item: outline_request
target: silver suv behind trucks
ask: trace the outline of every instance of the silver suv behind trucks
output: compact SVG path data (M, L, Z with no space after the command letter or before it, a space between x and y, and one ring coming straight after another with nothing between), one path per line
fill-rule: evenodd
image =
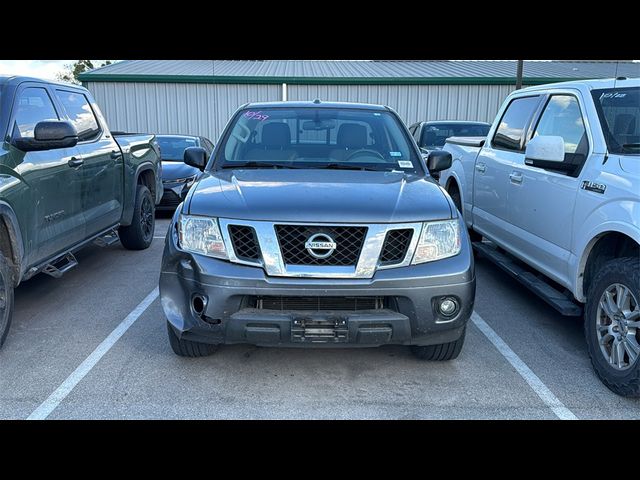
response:
M168 321L169 341L176 355L199 356L212 353L219 344L245 343L276 346L378 346L384 344L410 345L420 359L449 360L457 357L463 345L466 325L472 311L475 294L474 263L468 234L453 202L429 174L450 166L451 156L447 152L433 151L425 160L398 115L386 106L322 102L251 103L237 110L208 160L203 148L193 147L185 150L185 162L204 171L174 215L165 243L160 282L162 305Z

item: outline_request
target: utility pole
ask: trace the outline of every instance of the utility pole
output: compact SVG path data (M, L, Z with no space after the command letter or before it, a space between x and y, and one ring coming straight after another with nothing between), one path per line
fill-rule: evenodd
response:
M516 86L516 90L521 89L522 87L523 66L523 60L517 60Z

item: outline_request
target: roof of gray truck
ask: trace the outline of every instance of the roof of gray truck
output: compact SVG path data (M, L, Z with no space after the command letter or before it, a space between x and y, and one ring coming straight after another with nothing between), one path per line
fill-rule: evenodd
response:
M317 101L289 101L267 102L248 103L243 107L258 108L276 108L280 107L287 108L351 108L375 110L389 110L387 106L362 103L340 102L331 102Z

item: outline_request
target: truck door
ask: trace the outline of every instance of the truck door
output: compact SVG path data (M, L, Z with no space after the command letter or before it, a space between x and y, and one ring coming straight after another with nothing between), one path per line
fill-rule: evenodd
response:
M516 231L513 247L522 258L561 284L568 286L568 262L571 246L574 209L576 197L579 190L579 174L589 152L589 141L577 92L553 94L546 98L544 109L532 129L532 138L539 135L550 135L563 137L566 158L554 169L545 168L529 165L525 158L521 158L509 173L511 179L509 195L509 217Z
M22 233L28 255L27 262L33 264L43 261L81 241L84 234L84 220L81 203L80 190L82 179L82 171L78 161L80 157L77 147L37 151L24 152L10 146L12 167L28 187L27 193L12 201L27 221L26 231ZM64 117L55 107L51 97L52 92L43 84L35 83L23 83L17 90L12 110L9 130L12 138L21 138L33 137L35 125L41 121L63 119Z
M86 222L85 236L88 237L106 229L119 222L122 211L123 179L123 159L119 147L109 132L104 131L97 119L96 110L97 106L91 104L84 92L57 88L55 93L57 100L69 119L77 128L79 140L77 146L83 162L82 170L83 174L81 191L83 212Z
M474 168L473 219L474 229L491 239L499 243L506 248L513 242L513 229L509 222L509 210L510 174L516 165L523 163L524 153L524 138L528 126L540 100L539 95L515 98L508 104L492 137L479 152Z

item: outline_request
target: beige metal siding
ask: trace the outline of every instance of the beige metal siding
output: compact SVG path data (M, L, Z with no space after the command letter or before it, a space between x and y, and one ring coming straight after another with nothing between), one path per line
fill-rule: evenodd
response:
M94 96L112 130L135 132L190 134L205 136L215 142L234 111L243 104L254 101L280 101L282 92L280 85L253 85L156 83L102 82L91 82L86 85Z
M238 107L248 102L265 101L279 101L282 97L282 85L155 83L111 82L91 82L86 85L94 95L112 130L135 132L174 133L204 135L215 142L232 114ZM492 122L495 115L503 100L516 87L501 85L289 85L287 89L288 101L320 99L326 101L345 101L383 104L394 108L408 125L420 120L472 120Z
M387 105L394 109L408 125L417 121L444 120L463 120L492 122L503 100L516 87L507 85L288 85L288 100L313 100L317 98L324 101L345 101L371 103Z

